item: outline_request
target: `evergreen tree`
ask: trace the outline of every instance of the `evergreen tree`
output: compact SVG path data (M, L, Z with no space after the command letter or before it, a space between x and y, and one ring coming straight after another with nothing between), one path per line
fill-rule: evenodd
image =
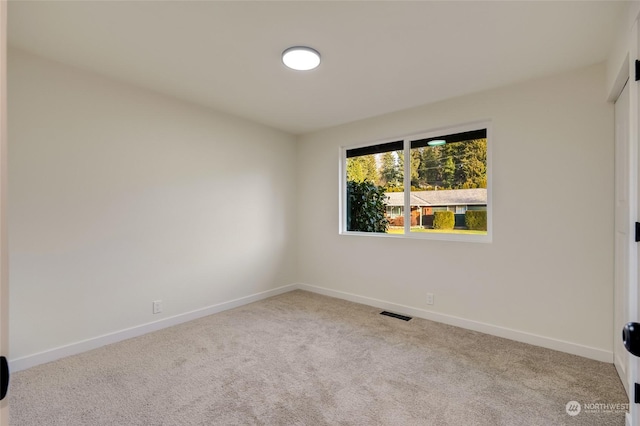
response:
M487 184L486 177L486 163L487 159L486 150L486 139L481 139L470 141L465 143L464 149L461 160L461 188L486 188Z
M415 156L419 161L417 168L418 173L417 180L412 173L412 185L417 181L419 188L428 190L441 188L450 189L486 188L486 139L480 139L469 141L451 143L443 146L425 147L412 151L412 172L415 151Z
M397 158L397 178L398 182L397 186L400 187L404 188L404 152L402 151L396 151L395 154Z
M396 159L396 154L393 152L386 152L382 154L382 162L380 174L381 179L380 180L381 186L385 186L387 188L402 186L402 177L399 173L398 163Z
M439 172L439 163L440 147L426 147L422 149L421 163L419 167L419 177L423 184L423 189L434 189L436 185L438 185L441 180Z
M347 158L347 181L361 182L368 181L372 183L377 183L379 179L378 174L375 157L374 155L365 155L363 156Z
M413 149L410 153L410 168L411 181L410 185L413 187L419 187L420 185L419 172L421 160L421 154L419 150Z
M456 165L454 161L452 156L447 156L444 160L442 167L442 186L447 189L455 189L455 183L456 185L455 179Z

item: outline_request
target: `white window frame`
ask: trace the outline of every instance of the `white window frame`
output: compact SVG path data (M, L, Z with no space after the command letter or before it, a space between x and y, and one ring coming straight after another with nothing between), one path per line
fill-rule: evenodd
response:
M493 143L492 124L490 120L449 126L399 137L389 138L372 142L362 143L340 147L339 168L339 235L366 236L384 238L401 238L448 241L492 243L493 228L492 163L492 147ZM431 138L481 129L486 129L487 135L487 234L456 234L442 233L410 232L411 222L405 216L404 227L404 234L393 234L373 232L346 231L346 219L347 215L346 208L346 155L348 150L403 140L404 158L404 212L410 212L410 190L411 180L406 178L410 173L411 162L410 157L412 140L417 140Z

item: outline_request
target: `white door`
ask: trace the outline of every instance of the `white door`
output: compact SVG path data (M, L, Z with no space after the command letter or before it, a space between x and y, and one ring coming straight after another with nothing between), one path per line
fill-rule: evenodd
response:
M635 240L635 222L640 222L640 175L639 171L640 157L640 143L638 127L640 122L640 85L635 80L635 59L640 53L638 26L636 22L631 33L629 48L628 70L622 70L623 75L629 76L628 80L617 100L615 106L615 226L614 253L615 257L614 276L614 363L629 398L629 412L625 423L630 426L640 426L640 404L634 404L635 394L634 383L640 383L640 358L627 353L622 345L621 330L626 322L640 322L638 307L640 303L639 279L640 251Z
M632 178L631 174L633 165L631 159L631 148L629 134L629 84L626 84L615 105L615 237L614 256L615 260L614 281L614 364L629 396L630 373L629 366L630 356L622 344L621 333L623 326L628 322L632 321L629 311L629 289L633 275L630 268L634 262L631 258L634 241L634 236L631 228L632 220L630 184Z
M7 177L6 173L7 157L7 134L6 71L7 49L7 1L0 1L0 355L8 358L8 281L7 266L8 260L6 226L6 191ZM0 426L8 426L8 397L0 402Z
M640 203L640 175L637 169L640 159L640 130L640 84L631 77L629 83L629 136L631 151L631 156L634 160L635 170L631 169L631 197L632 205L630 211L635 211L631 217L632 221L640 221L640 212L638 203ZM640 302L640 292L638 288L638 270L640 250L636 249L639 243L635 243L632 249L631 258L633 263L630 272L632 276L628 290L629 303L628 307L630 320L634 322L640 322L639 310ZM638 27L638 21L636 21L631 33L629 49L629 76L635 76L635 59L640 57L640 35ZM629 384L640 383L640 357L630 355L629 359L627 376L629 377ZM635 426L640 426L640 404L634 403L635 396L633 386L631 386L628 424Z

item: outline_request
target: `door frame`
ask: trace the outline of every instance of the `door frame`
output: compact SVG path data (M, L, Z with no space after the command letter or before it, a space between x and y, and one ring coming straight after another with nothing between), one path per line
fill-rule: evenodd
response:
M628 79L629 87L629 153L630 159L629 182L629 200L630 226L635 222L640 220L638 203L640 198L638 177L639 178L638 168L640 151L640 135L639 131L640 111L640 84L635 79L635 60L640 57L639 22L638 18L639 14L636 10L630 32L627 39L623 41L626 46L624 50L625 60L618 70L614 84L609 93L609 101L616 101ZM632 243L629 248L629 263L628 268L629 274L627 313L629 321L640 322L638 306L640 305L638 282L639 263L638 254L638 243ZM633 383L640 383L640 357L630 356L626 370L626 377L629 387L629 411L626 416L626 426L640 425L640 404L634 404L634 388ZM621 330L614 330L614 339L621 339ZM616 311L619 307L614 304L614 323Z

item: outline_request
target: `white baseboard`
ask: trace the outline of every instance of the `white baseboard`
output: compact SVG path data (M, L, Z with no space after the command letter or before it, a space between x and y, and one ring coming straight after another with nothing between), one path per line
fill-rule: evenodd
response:
M631 395L630 394L629 389L629 384L627 378L626 366L624 361L620 356L620 354L614 354L614 366L619 377L625 389L627 396Z
M303 290L367 305L382 309L393 311L397 313L439 322L496 336L580 356L608 363L613 363L613 353L609 351L551 338L516 330L449 315L433 312L418 308L403 305L354 294L312 285L300 283L296 287Z
M284 286L221 303L148 323L99 336L19 358L10 360L9 365L12 372L18 371L80 353L152 332L227 310L238 307L290 291L299 287L295 284Z

